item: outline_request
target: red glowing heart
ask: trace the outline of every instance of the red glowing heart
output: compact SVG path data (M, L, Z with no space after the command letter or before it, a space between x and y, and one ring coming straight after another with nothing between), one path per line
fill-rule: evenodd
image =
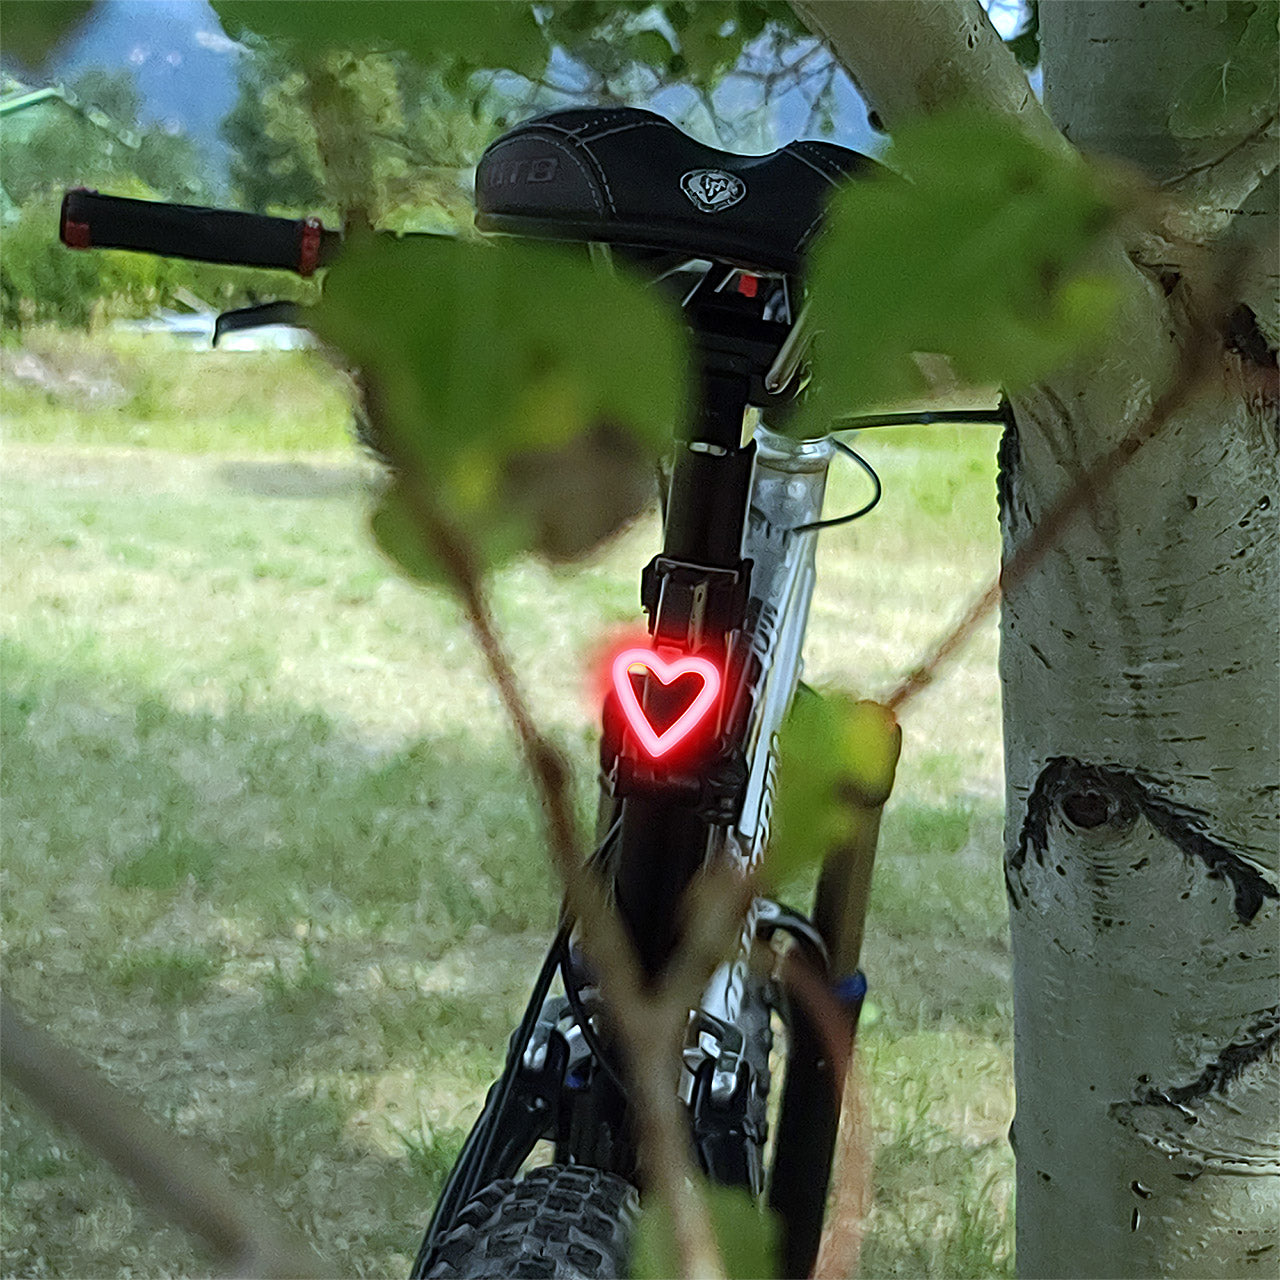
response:
M614 659L612 666L612 682L628 725L649 755L657 760L687 737L711 710L720 692L721 676L714 664L705 659L687 655L667 661L651 650L637 647L624 650ZM702 682L700 690L678 718L661 733L656 732L638 699L630 677L634 670L650 672L666 687L685 675L697 676Z

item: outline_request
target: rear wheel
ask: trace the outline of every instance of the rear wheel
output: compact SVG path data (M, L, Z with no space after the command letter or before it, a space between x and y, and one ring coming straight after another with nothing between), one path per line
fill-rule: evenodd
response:
M482 1189L461 1211L452 1230L436 1244L429 1257L420 1258L413 1274L426 1280L480 1280L491 1277L516 1280L538 1277L547 1280L615 1280L628 1274L630 1238L639 1207L636 1187L619 1176L584 1166L554 1165L532 1170L521 1180L501 1180Z

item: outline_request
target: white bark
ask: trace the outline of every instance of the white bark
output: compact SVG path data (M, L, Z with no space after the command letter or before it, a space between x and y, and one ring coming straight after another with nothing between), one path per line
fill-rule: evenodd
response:
M823 38L849 72L870 109L891 129L907 116L967 108L995 112L1017 121L1027 132L1049 147L1062 147L1062 139L1035 98L1025 75L1003 44L977 0L794 0L793 8L810 29Z
M1275 807L1276 754L1274 440L1247 404L1222 398L1183 414L1111 483L1035 576L1006 600L1002 660L1006 705L1009 871L1015 965L1019 1273L1026 1276L1251 1275L1276 1256L1277 1181ZM1006 452L1006 539L1013 547L1080 466L1141 416L1147 403L1134 347L1111 362L1117 387L1090 374L1059 380L1016 403L1018 431ZM1134 375L1128 406L1114 395ZM1150 370L1158 370L1169 353L1151 352Z
M1006 601L1003 636L1010 884L1015 964L1019 1272L1026 1276L1274 1275L1280 1237L1280 1092L1276 1074L1277 876L1277 556L1274 369L1228 354L1217 393L1187 410L1104 489L1031 581ZM1204 5L1048 2L1041 7L1047 106L1072 142L1141 165L1153 178L1179 181L1214 144L1225 155L1238 139L1180 143L1167 128L1174 95L1199 64L1227 53ZM1153 288L1145 315L1127 317L1107 358L1091 369L1063 376L1014 403L1018 432L1006 443L1005 545L1014 547L1079 467L1120 438L1142 417L1176 357L1177 311ZM1183 222L1203 235L1231 222L1219 186L1204 217ZM1184 277L1171 297L1192 307L1204 305L1203 282ZM1233 198L1244 201L1262 176L1234 173ZM1165 287L1191 264L1186 258L1162 263Z
M1001 657L1006 709L1007 853L1015 963L1018 1268L1023 1277L1275 1275L1280 1252L1280 1084L1277 1080L1277 740L1280 723L1276 466L1275 265L1265 254L1246 259L1235 297L1234 341L1213 394L1186 409L1098 494L1043 563L1006 601ZM1115 337L1090 367L1061 375L1014 401L1017 426L1003 443L1002 492L1006 551L1016 547L1077 474L1141 421L1176 367L1186 310L1206 307L1207 246L1223 231L1273 251L1277 235L1267 122L1249 124L1256 136L1179 141L1167 128L1173 96L1196 66L1225 54L1213 11L1197 0L1043 0L1041 12L1048 106L1077 146L1126 159L1197 202L1144 240ZM797 6L821 29L890 126L906 115L965 101L1027 120L1033 115L985 36L965 63L974 4L872 2ZM945 95L921 87L928 68L942 66Z

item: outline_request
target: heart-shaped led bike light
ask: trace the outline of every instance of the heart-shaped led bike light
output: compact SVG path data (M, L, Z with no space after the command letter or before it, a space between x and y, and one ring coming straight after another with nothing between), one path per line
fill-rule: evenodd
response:
M716 666L707 659L686 655L667 661L650 649L637 647L624 650L615 657L612 666L612 683L628 726L650 757L657 760L686 738L704 719L715 704L721 685L721 675ZM661 732L656 731L638 698L631 677L633 673L650 673L665 687L685 676L694 676L702 680L701 688L679 717Z

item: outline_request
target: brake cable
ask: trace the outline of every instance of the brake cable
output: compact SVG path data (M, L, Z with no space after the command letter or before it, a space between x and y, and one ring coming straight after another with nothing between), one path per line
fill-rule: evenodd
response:
M840 431L900 425L930 425L965 424L1008 425L1010 420L1007 400L1002 400L998 407L986 409L950 409L898 412L862 415L845 415L835 419Z
M878 427L904 425L968 424L1009 425L1008 401L1003 401L995 409L915 411L845 416L836 420L840 430L855 430ZM872 498L856 511L840 517L809 522L793 527L789 532L800 533L835 527L849 523L866 515L878 505L884 489L878 475L869 462L844 442L833 438L832 445L857 463L871 480L874 488Z
M866 515L879 504L883 491L883 487L878 475L869 462L844 442L833 439L832 443L835 448L856 462L871 480L874 487L873 495L868 502L854 512L838 517L804 523L793 527L790 533L802 533L830 528L849 523Z

